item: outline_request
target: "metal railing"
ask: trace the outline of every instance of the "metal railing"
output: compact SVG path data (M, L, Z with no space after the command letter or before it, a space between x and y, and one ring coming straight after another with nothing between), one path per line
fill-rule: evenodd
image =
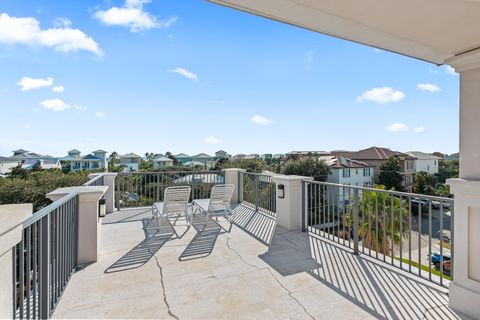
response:
M94 177L87 182L82 185L84 186L103 186L104 184L104 176L101 174Z
M303 220L304 229L353 249L356 254L365 254L446 287L453 277L453 261L454 257L453 246L454 237L453 230L454 199L371 188L367 188L322 182L304 181L303 193L304 213Z
M15 318L22 319L49 319L77 265L79 195L75 193L66 196L35 213L23 223L23 233L21 242L13 248L13 313Z
M173 186L188 185L192 187L192 191L191 200L198 199L209 198L213 186L219 184L223 184L225 180L223 171L207 171L193 172L189 171L175 172L170 172L133 173L119 173L115 180L115 199L117 208L139 207L152 205L156 202L163 201L164 191L166 187Z
M276 211L276 186L271 176L262 174L242 172L239 172L239 200L244 203L254 208L258 211L272 215L275 215Z

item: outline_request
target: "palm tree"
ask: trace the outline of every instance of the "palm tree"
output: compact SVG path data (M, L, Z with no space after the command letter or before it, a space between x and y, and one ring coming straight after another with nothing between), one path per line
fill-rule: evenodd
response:
M387 192L363 190L363 194L359 194L358 209L359 216L358 218L359 236L363 238L363 246L382 254L389 256L391 255L392 241L394 246L398 246L402 240L408 236L408 201L402 200L398 197ZM353 208L348 208L345 218L345 224L353 228ZM385 190L385 186L376 186L375 188L381 190Z

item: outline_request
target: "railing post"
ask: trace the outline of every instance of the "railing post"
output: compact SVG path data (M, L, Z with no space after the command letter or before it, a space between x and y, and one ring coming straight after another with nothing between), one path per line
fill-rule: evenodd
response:
M255 211L258 212L259 205L259 176L257 175L255 175Z
M354 196L353 203L353 228L354 248L354 254L357 255L359 254L359 212L358 197L359 199L358 193L358 189L354 188L353 191L353 198Z
M224 169L222 170L224 174L224 180L225 184L233 184L238 192L234 192L233 196L232 197L232 202L235 203L241 203L243 199L242 200L243 190L243 177L242 173L247 171L245 169L233 168L227 168L229 169Z
M306 205L308 201L307 196L308 198L307 191L308 189L306 181L302 181L302 196L303 194L302 201L302 231L305 232L306 232L308 228L307 227L308 216L307 207Z
M39 297L40 295L39 304L39 318L44 319L48 319L50 316L50 308L51 304L50 301L51 297L50 292L50 253L51 255L50 246L50 213L42 219L40 224L39 245L40 254L39 255L40 260L39 267Z

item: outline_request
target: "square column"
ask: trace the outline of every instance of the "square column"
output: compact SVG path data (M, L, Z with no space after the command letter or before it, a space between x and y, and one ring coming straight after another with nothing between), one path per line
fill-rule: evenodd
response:
M115 179L117 175L117 173L94 173L96 174L91 174L87 176L91 179L95 177L100 175L103 176L103 185L108 187L108 189L104 196L106 203L106 214L111 213L115 211L116 210L115 205Z
M455 202L453 217L454 244L453 249L454 256L453 267L453 281L450 285L449 303L452 308L473 318L480 319L480 195L480 65L480 50L474 50L446 60L460 75L460 140L459 179L450 179L446 182L451 186L451 193L454 194Z
M223 170L225 179L225 184L233 184L235 187L234 192L232 196L232 202L236 203L240 203L242 201L241 197L242 193L242 189L243 187L241 182L239 179L239 173L242 172L246 172L246 169L230 168L229 169L225 169Z
M310 181L314 178L309 177L290 175L276 175L272 177L277 189L276 208L276 223L282 227L291 230L302 231L303 207L303 181ZM278 187L283 185L284 194L283 198L279 198Z
M100 253L101 231L101 225L99 215L99 201L108 190L108 186L82 186L78 187L61 188L47 194L47 197L53 201L55 201L71 193L79 193L79 204L78 237L78 255L77 260L79 265L95 262L97 261Z

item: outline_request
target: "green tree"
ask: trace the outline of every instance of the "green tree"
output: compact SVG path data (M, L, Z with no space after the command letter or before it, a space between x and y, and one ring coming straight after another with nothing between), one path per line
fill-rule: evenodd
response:
M28 174L28 171L22 168L23 162L21 164L20 162L17 166L13 167L9 173L7 173L7 177L12 178L22 179L26 179Z
M393 195L384 192L364 191L363 195L359 196L358 208L359 216L358 220L359 230L359 235L362 239L363 247L371 249L385 255L391 255L392 241L394 246L399 246L402 239L408 237L408 207L408 202L401 200ZM347 208L347 212L344 217L344 223L353 229L353 208ZM376 186L375 188L381 190L385 190L385 186Z
M381 164L380 169L379 180L380 184L385 186L386 189L402 190L403 188L402 184L403 178L401 172L400 163L398 159L394 157L390 157Z
M237 159L235 160L231 160L221 163L218 164L218 168L220 169L235 168L245 169L249 172L256 173L260 173L263 171L268 169L268 168L265 163L261 160L255 159L251 159L243 160Z
M459 161L457 160L444 160L439 162L439 170L437 174L436 174L439 183L445 183L446 179L453 178L457 178L459 174Z
M325 181L331 172L330 167L322 160L320 160L316 157L301 157L303 158L293 159L286 161L280 169L281 173L288 175L298 175L312 177L317 181Z
M145 158L147 159L142 159L140 165L140 171L147 172L151 171L154 169L153 162L155 155L154 153L147 153L149 152L145 153Z
M31 170L32 172L41 171L42 171L41 161L37 161L32 167Z
M435 195L442 197L447 197L451 198L453 197L451 193L450 192L450 186L442 183L438 183L436 186L435 191Z
M423 171L415 174L414 178L413 187L413 192L416 193L429 195L433 195L435 194L435 190L436 182L437 180L435 176L428 173L429 172L423 172Z
M115 166L115 164L119 162L119 160L118 153L114 151L109 155L108 160L108 171L111 172L122 172L125 166Z
M166 157L173 160L174 161L173 165L176 166L180 164L179 162L173 154L169 151L168 150L165 154L165 158Z

